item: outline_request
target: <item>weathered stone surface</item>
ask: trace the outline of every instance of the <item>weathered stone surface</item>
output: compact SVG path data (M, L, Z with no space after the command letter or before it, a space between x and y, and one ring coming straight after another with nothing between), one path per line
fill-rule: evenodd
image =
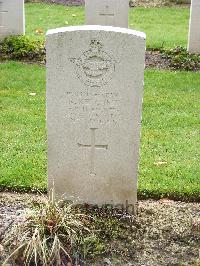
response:
M24 6L24 0L0 0L0 39L2 39L7 36L12 35L23 35L25 32L25 25Z
M191 4L190 17L189 35L188 42L188 51L192 53L195 53L200 54L200 1L198 0L192 0Z
M129 1L127 0L86 0L85 3L86 20L86 24L91 25L98 25L111 26L128 28L128 19Z
M139 150L140 129L143 85L143 77L145 53L145 34L127 29L99 26L81 26L79 27L68 27L48 31L46 47L47 51L47 117L48 139L48 171L49 189L54 186L57 195L65 194L66 198L96 204L112 203L116 204L135 203L137 196L137 173Z

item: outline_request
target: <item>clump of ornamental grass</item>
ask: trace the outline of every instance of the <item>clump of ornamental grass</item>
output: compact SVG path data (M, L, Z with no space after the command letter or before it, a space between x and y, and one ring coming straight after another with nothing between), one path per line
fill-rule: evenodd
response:
M27 265L49 266L72 265L73 256L78 253L83 246L83 244L92 234L87 226L88 220L86 216L82 214L77 214L77 212L73 205L61 202L55 202L53 198L52 199L40 204L33 210L29 211L16 221L10 229L5 235L3 242L4 246L8 249L10 255L3 264L4 266L9 261L13 261L17 265Z
M136 233L137 224L132 214L125 213L124 210L120 210L109 205L101 206L85 204L70 204L63 201L58 202L53 199L52 194L51 199L36 203L34 208L18 216L10 229L6 231L3 241L3 245L6 251L9 255L3 265L7 265L7 262L12 262L12 265L25 266L62 266L83 265L83 263L89 263L86 265L94 265L94 262L99 261L103 262L105 258L112 257L118 258L120 256L131 260L134 255L135 243L131 236Z

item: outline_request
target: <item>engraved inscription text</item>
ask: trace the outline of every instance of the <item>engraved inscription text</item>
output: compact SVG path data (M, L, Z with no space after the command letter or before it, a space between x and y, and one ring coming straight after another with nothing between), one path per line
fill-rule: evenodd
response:
M87 122L90 126L94 125L117 124L121 118L120 105L120 98L119 93L115 92L101 92L66 92L66 98L67 116L71 122L76 123L83 121Z

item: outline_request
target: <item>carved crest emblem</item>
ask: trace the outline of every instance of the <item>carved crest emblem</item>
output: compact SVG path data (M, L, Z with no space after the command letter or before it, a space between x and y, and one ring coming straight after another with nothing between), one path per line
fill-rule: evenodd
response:
M103 50L103 45L100 41L96 40L91 40L90 46L89 50L85 52L78 58L70 58L69 60L75 64L76 66L76 73L78 78L86 85L92 87L99 87L106 84L107 83L111 80L113 72L115 71L115 61L109 54L104 51Z

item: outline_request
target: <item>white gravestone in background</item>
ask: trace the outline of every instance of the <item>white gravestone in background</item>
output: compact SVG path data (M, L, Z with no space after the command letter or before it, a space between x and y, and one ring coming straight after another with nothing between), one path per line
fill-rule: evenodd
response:
M60 196L65 194L66 198L94 204L101 204L108 203L123 204L127 201L131 204L135 204L137 197L137 176L139 149L144 67L145 49L145 34L128 29L100 26L80 26L48 30L46 43L47 55L47 118L48 140L48 175L49 189L54 187L56 195Z
M188 42L188 51L191 53L195 53L200 54L200 0L192 0L191 4L190 17L189 35Z
M128 28L128 19L129 1L127 0L85 0L85 4L86 22L87 25L98 25L111 26Z
M25 27L24 8L24 0L0 0L0 40L7 36L14 35L23 35L25 32Z

